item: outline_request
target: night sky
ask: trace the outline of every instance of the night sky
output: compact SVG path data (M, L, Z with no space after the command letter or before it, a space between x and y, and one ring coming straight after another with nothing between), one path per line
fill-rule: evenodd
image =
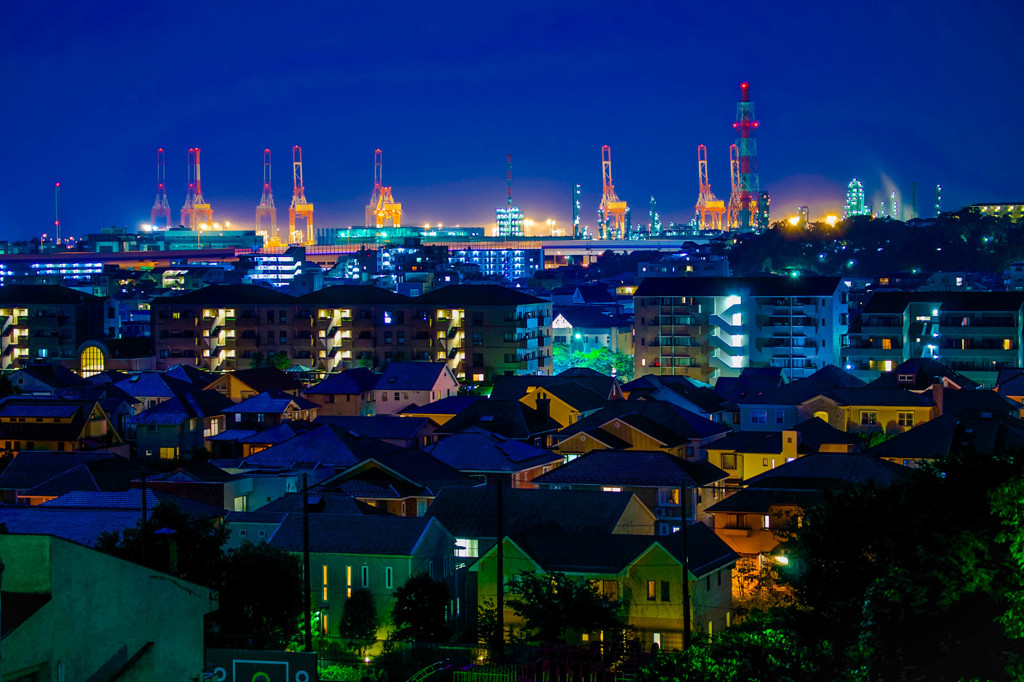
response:
M155 194L155 149L167 149L169 197L175 221L185 195L187 148L202 148L203 191L217 219L250 226L260 193L263 148L272 148L279 223L286 223L291 191L291 145L303 146L307 197L316 206L315 226L359 224L372 187L373 149L384 150L384 181L404 207L406 224L489 225L505 199L505 154L513 153L515 201L531 218L570 223L572 183L583 184L584 222L593 225L600 191L600 146L611 144L616 191L633 207L634 223L646 223L649 197L655 195L664 221L687 221L697 197L696 145L708 145L712 190L728 199L728 152L741 80L749 81L759 120L760 186L772 193L773 219L794 214L797 204L809 204L813 217L840 210L846 181L861 178L870 201L895 188L909 204L911 182L918 181L918 213L930 214L934 184L943 184L944 209L981 201L1024 201L1021 172L1024 62L1019 42L1024 4L1008 2L570 2L399 3L103 3L7 2L0 23L0 239L28 238L52 228L53 182L62 182L62 217L67 233L81 234L106 225L147 223Z

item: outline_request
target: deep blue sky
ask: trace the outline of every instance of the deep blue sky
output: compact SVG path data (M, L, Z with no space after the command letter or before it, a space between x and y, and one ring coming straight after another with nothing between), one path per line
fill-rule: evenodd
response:
M634 222L646 222L649 196L656 195L664 220L689 220L697 194L696 144L708 144L712 187L721 199L728 196L728 153L740 81L750 81L759 120L760 186L772 192L774 216L783 217L805 202L815 215L839 209L846 183L853 175L864 181L869 198L881 195L887 179L909 199L911 181L918 181L918 213L928 212L935 183L943 184L945 208L985 200L1024 200L1020 163L1024 150L1019 124L1024 104L1024 59L1020 50L1021 2L768 2L549 2L285 3L6 3L0 28L0 238L24 238L52 226L52 182L61 180L64 226L78 235L105 225L146 223L155 193L155 149L168 152L168 190L175 219L184 197L187 147L202 147L204 191L218 219L250 224L260 192L262 149L270 146L275 156L274 187L280 222L287 222L292 144L303 145L307 193L318 227L359 223L372 186L372 149L384 149L384 176L410 223L492 224L494 207L504 203L506 153L513 153L515 200L531 217L569 223L572 183L584 187L584 222L593 224L600 190L600 145L611 144L616 190L634 209Z

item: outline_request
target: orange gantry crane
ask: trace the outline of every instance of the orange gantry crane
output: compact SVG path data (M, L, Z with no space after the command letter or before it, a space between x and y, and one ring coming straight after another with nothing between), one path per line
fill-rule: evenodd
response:
M699 215L699 222L702 229L708 230L712 229L717 230L723 229L722 219L726 212L725 202L716 198L711 189L708 177L707 162L707 154L705 145L701 144L698 149L699 196L696 206L696 210Z
M627 203L619 199L615 193L611 171L610 149L609 145L602 145L602 183L603 193L601 202L599 206L599 222L601 230L601 237L607 239L625 239L625 217L628 210ZM614 218L614 227L609 231L609 220Z
M277 245L280 240L277 230L277 215L272 193L271 182L271 153L269 149L264 150L264 163L263 186L261 198L256 210L256 231L264 231L263 225L264 219L269 219L270 226L267 240L269 245Z
M730 157L730 173L731 193L727 211L727 228L736 228L739 223L739 213L742 207L740 181L739 150L737 144L732 144L729 149Z
M304 192L301 146L295 145L293 149L293 195L291 204L289 208L289 244L310 245L315 244L313 229L313 204L307 201ZM296 230L296 217L304 218L305 222L305 234Z
M374 190L367 208L366 222L368 227L396 227L401 225L402 204L394 201L391 187L382 185L382 152L379 148L375 152L374 175Z

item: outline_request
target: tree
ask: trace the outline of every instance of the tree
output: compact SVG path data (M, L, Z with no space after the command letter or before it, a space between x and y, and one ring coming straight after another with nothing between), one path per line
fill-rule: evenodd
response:
M546 644L565 644L578 642L580 634L601 631L622 631L625 627L621 604L600 594L590 582L560 573L543 574L528 572L523 572L517 575L510 590L513 594L505 601L515 614L524 620L523 629L526 640Z
M396 599L391 616L396 630L393 637L400 640L432 642L446 642L451 633L445 624L445 610L450 597L446 584L425 574L419 574L409 578L396 592Z
M283 371L289 369L292 365L291 360L286 352L272 352L265 356L261 353L257 352L250 358L250 368L269 367L273 367Z
M241 546L226 553L218 611L214 617L213 631L209 637L214 646L261 649L282 649L299 635L303 615L302 600L303 594L301 561L297 556L263 542L256 544L246 541Z
M343 611L339 628L339 634L344 638L370 640L375 639L378 626L377 612L372 593L366 589L356 589L343 605Z

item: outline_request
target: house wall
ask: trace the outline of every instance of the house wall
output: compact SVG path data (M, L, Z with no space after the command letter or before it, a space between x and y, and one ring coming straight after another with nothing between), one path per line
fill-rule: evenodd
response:
M130 680L155 679L186 682L201 677L204 661L203 616L215 608L209 590L75 544L47 536L0 535L0 552L4 560L4 592L50 592L52 599L3 640L3 679L18 678L20 672L42 666L32 679L42 681L106 679L151 641L152 647L138 659L124 678Z

